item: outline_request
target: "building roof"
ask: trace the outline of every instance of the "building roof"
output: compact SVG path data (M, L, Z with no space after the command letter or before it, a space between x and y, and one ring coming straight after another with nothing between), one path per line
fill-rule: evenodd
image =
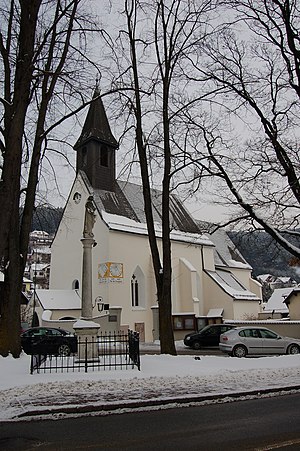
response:
M81 299L79 295L78 290L69 290L47 289L37 289L35 292L39 300L41 305L44 310L81 310Z
M284 313L289 311L287 305L284 303L286 298L290 295L291 291L295 288L289 287L285 287L287 288L283 288L275 289L267 302L264 307L264 311L271 311L282 312Z
M94 195L94 201L99 213L111 228L117 230L121 230L121 224L128 226L130 221L144 229L146 222L143 194L143 190L141 186L133 183L116 180L115 192L96 189L92 188L86 175L83 171L79 171L81 176L89 190ZM172 194L170 197L170 221L173 233L178 231L186 233L195 234L203 236L202 232L188 211L178 197ZM151 193L152 195L154 224L155 223L157 230L162 225L162 192L153 189ZM131 232L139 233L136 226L134 231L133 227ZM128 228L122 231L130 231Z
M74 147L75 150L80 146L84 145L87 141L93 139L99 140L115 148L118 148L118 143L112 134L102 100L100 96L99 88L96 88L93 97L93 99L97 98L97 100L93 101L90 105L84 125L81 134Z
M285 296L284 301L283 299L284 305L288 305L290 302L290 298L294 295L296 295L297 296L300 291L300 287L293 287L287 296Z
M211 241L216 245L215 252L215 264L218 266L225 266L239 268L247 269L251 270L252 268L247 262L234 244L231 240L228 235L224 229L220 229L209 235Z
M216 271L212 271L206 270L205 271L217 284L220 288L233 298L233 300L245 300L258 301L261 299L257 295L246 289L239 281L230 271L219 268L217 268Z

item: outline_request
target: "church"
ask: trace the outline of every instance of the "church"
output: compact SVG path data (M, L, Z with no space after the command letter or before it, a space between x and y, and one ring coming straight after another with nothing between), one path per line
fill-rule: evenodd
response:
M159 339L158 320L158 310L155 281L147 233L142 187L136 184L116 179L116 155L119 145L112 133L102 100L96 87L94 95L95 100L90 105L81 134L74 147L76 154L76 176L64 209L63 215L51 247L51 264L49 292L53 294L53 309L49 301L47 305L47 319L61 320L80 317L77 295L76 309L69 306L54 312L55 294L72 291L80 294L82 287L82 241L86 202L91 195L95 206L95 222L93 226L95 245L92 250L92 283L93 315L99 314L99 306L107 308L107 324L116 320L113 312L120 311L120 327L139 331L141 341L151 341ZM172 269L172 318L175 339L180 339L187 333L209 323L232 319L257 319L261 302L261 285L251 277L251 269L223 230L210 235L203 232L203 224L195 219L176 195L171 195L170 202ZM161 245L161 192L153 189L152 196L156 234Z

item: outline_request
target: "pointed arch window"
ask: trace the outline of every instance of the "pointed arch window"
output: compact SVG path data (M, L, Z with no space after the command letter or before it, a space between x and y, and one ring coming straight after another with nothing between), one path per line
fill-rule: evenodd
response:
M108 159L108 149L106 145L102 145L101 147L100 160L100 165L106 167L108 167L109 164Z
M132 275L131 280L131 304L133 308L139 307L141 308L145 308L145 278L143 273L139 266L137 267Z
M76 278L74 281L73 279L72 285L72 289L75 290L79 290L79 282Z
M84 147L82 149L82 166L85 167L87 166L87 149L88 148Z
M133 275L131 279L131 294L132 306L135 307L139 306L139 284L138 280L134 274Z

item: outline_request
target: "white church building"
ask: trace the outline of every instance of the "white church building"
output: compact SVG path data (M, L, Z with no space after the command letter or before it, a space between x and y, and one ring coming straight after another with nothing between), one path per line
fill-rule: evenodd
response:
M102 101L99 97L90 106L82 132L74 148L77 153L77 173L56 234L51 249L50 289L53 306L47 302L47 318L58 320L66 317L66 313L53 304L59 302L54 293L73 290L80 294L82 279L82 260L83 250L82 241L86 201L92 194L96 208L96 220L93 230L96 245L92 251L92 297L95 317L99 314L98 308L100 304L109 304L107 324L115 322L115 311L120 311L120 325L140 332L141 340L151 341L159 338L156 289L146 225L142 186L116 179L116 153L118 144L111 131ZM172 313L175 338L179 339L187 333L206 323L219 322L225 319L253 319L258 317L261 301L261 285L251 278L251 269L223 230L211 235L203 233L203 226L192 217L178 197L170 195L172 270ZM161 192L153 191L153 210L158 240L161 236ZM68 317L81 317L77 301L76 308L66 307Z

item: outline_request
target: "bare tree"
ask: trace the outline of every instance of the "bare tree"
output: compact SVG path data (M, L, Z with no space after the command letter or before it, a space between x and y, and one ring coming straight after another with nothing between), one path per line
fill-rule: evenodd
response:
M1 168L0 197L1 212L0 219L0 257L5 279L0 302L0 353L5 357L10 351L14 357L18 357L20 352L20 300L23 273L26 261L29 236L43 157L46 153L51 130L55 127L55 121L59 122L71 112L73 106L80 97L77 80L84 81L82 52L87 30L91 30L92 26L87 15L81 16L80 7L81 0L58 0L54 2L39 0L28 1L24 0L14 1L6 2L1 6L0 61L3 74L1 84L1 134L0 145L2 161ZM20 219L20 208L22 204L23 212Z
M300 248L289 242L288 234L297 235L299 226L300 190L299 178L300 174L299 145L299 88L300 77L299 6L297 1L269 0L259 1L247 0L225 1L219 2L219 7L223 9L224 26L221 33L216 34L213 39L208 39L198 52L194 69L198 72L196 78L210 95L210 105L209 120L203 121L195 110L190 110L188 120L195 134L200 132L203 139L202 148L198 148L201 159L196 163L201 169L222 181L222 188L218 190L218 197L224 193L224 201L238 207L235 216L230 219L227 224L234 223L242 218L255 227L265 229L281 246L299 258ZM202 65L198 64L201 51ZM217 115L218 121L212 121Z
M162 353L175 354L172 319L171 285L172 281L172 255L170 234L172 229L170 218L170 195L177 182L177 177L188 164L185 158L185 146L178 129L179 121L179 111L186 109L201 96L198 92L191 92L187 88L188 78L186 74L192 66L189 61L196 45L209 34L207 16L213 9L213 1L159 0L152 2L142 2L138 0L125 0L124 16L127 24L120 32L114 57L117 67L112 68L111 75L115 87L122 87L119 100L123 106L122 114L127 111L126 129L130 131L134 128L136 133L135 145L138 157L143 188L146 220L156 282L159 311L159 328L161 348ZM153 215L153 186L161 186L162 198L161 208L162 226L162 254L160 259L160 245L156 236Z

